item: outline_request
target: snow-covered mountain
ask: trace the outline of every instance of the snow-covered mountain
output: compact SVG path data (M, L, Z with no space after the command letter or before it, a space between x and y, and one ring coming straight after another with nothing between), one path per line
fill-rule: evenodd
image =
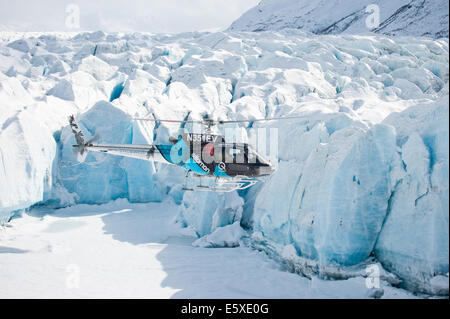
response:
M342 0L335 1L317 0L262 0L259 4L245 13L228 28L232 31L255 31L278 30L285 28L299 29L317 34L367 34L371 33L389 35L412 36L426 36L436 38L449 37L449 2L445 0ZM373 17L379 13L378 26Z
M0 33L0 214L5 219L32 206L58 207L76 204L100 204L124 197L131 202L172 201L177 205L177 221L202 238L197 245L210 245L225 227L238 222L252 234L251 244L265 250L307 276L318 274L324 278L345 278L365 274L364 267L377 259L391 274L381 276L389 284L400 283L411 290L448 294L448 245L449 73L448 40L410 37L312 35L299 30L288 29L277 32L251 33L247 32L189 33L175 35L82 33L78 34L40 34ZM121 143L167 143L168 136L176 133L179 126L166 124L157 125L132 121L130 117L154 114L159 118L182 118L188 110L196 120L205 112L222 119L251 119L277 116L304 115L305 119L282 122L255 123L249 126L235 127L243 140L249 139L259 127L278 128L279 158L275 174L245 192L225 194L182 192L184 172L180 167L156 165L156 171L149 162L90 153L84 164L78 163L72 153L73 136L67 124L67 115L75 114L88 139L100 130L102 142ZM242 233L233 227L234 234Z

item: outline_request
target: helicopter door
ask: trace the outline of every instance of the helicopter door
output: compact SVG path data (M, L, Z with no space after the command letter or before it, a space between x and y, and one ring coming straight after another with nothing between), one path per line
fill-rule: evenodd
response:
M205 164L209 165L210 164L214 164L215 160L214 158L214 154L215 148L213 143L207 143L203 145L202 150L202 160Z

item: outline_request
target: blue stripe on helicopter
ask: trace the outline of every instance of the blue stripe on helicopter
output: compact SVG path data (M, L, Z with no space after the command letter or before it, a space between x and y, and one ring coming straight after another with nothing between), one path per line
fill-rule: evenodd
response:
M170 145L155 145L156 147L164 158L166 160L170 163L175 164L171 159L170 153L171 151L172 146Z
M210 173L204 170L194 161L191 156L185 163L179 162L175 162L171 157L171 152L178 152L179 156L181 154L180 150L184 147L188 147L186 143L181 139L174 145L156 145L162 156L170 163L181 166L186 169L190 170L197 174L202 175L206 175Z
M174 151L180 150L183 146L184 147L188 145L180 138L176 145L156 145L162 156L170 163L181 166L186 169L190 170L197 174L202 175L207 175L211 172L207 172L200 167L193 159L191 156L184 164L180 163L176 163L172 160L171 155L172 147ZM223 171L217 164L216 166L213 175L219 177L231 177Z
M192 156L182 167L186 169L190 170L195 173L199 175L208 175L210 171L206 171L201 168L193 159Z

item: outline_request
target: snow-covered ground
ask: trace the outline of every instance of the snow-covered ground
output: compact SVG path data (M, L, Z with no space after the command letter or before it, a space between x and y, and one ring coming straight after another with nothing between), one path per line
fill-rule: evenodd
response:
M255 31L280 30L286 28L300 29L318 34L376 34L412 36L426 36L434 38L449 37L449 2L445 0L347 0L333 1L311 0L262 0L258 5L250 9L232 24L229 29L235 31Z
M339 281L325 281L315 277L310 280L282 270L279 265L264 254L246 247L228 248L201 248L190 245L197 238L174 222L179 207L171 201L145 204L130 204L124 199L102 205L79 205L64 209L54 210L43 208L35 209L21 218L13 219L8 227L0 228L0 298L371 298L375 296L385 298L416 298L404 290L393 288L381 280L381 289L370 289L366 287L366 278L360 277Z
M250 265L264 262L247 248L208 250L206 246L235 246L242 234L239 224L250 230L249 243L288 263L296 271L307 276L334 279L360 272L374 259L411 291L448 295L448 212L449 202L448 153L448 105L449 76L448 39L349 35L317 35L293 29L285 29L277 32L196 32L173 35L136 33L110 34L99 32L72 34L46 34L0 33L0 217L3 221L36 205L46 208L85 204L104 204L123 197L134 203L174 201L167 218L176 210L176 219L195 234L195 246L177 244L159 247L164 251L197 252L215 257L224 254L248 255ZM304 119L281 122L253 123L235 128L242 141L251 139L257 128L277 128L279 138L277 172L248 191L227 195L181 192L185 172L180 168L100 154L89 154L83 164L78 163L72 153L73 136L67 125L67 115L75 114L88 139L100 130L102 143L168 143L168 136L177 134L178 126L166 124L157 125L130 121L133 116L183 119L187 111L197 120L206 112L219 119L249 119L301 115ZM0 262L1 283L24 279L23 286L33 286L31 264L25 259L35 255L35 235L42 234L46 245L54 245L73 234L98 234L100 243L110 238L101 231L104 222L94 206L75 206L43 218L27 217L13 220L0 244L8 248ZM80 269L89 268L89 257L100 258L103 246L95 246L96 238L78 245ZM116 254L104 257L122 260L130 252L120 247L129 245L130 251L148 249L118 240ZM40 231L41 227L58 228L58 223L69 227L51 242L55 232ZM65 274L66 256L47 253L59 260L59 273ZM128 238L134 233L117 224L114 233ZM44 258L37 261L38 271L46 271ZM91 264L94 270L103 269L101 259ZM21 233L29 231L22 246L18 245ZM73 212L67 219L54 217L63 212ZM358 276L348 281L364 285L362 277ZM3 264L9 257L15 267L5 268ZM142 225L154 222L146 213ZM186 282L173 271L169 276ZM31 251L26 254L12 254L21 250ZM187 295L196 291L183 287ZM163 204L149 204L162 210ZM16 230L16 240L9 240ZM279 294L290 290L279 288ZM93 208L95 215L86 216Z

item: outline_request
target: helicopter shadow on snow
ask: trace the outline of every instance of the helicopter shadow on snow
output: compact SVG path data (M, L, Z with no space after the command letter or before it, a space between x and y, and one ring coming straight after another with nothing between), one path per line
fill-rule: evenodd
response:
M161 262L163 269L167 275L161 283L161 287L166 287L179 290L170 297L175 299L180 298L228 298L232 297L237 298L249 298L249 296L256 298L261 297L246 291L245 287L239 283L242 273L242 269L239 269L240 262L238 261L242 255L233 253L232 251L240 248L204 248L174 244L168 245L157 254L157 259Z
M43 217L47 215L60 218L52 223L47 231L64 231L70 226L76 227L77 217L100 215L103 233L111 236L114 240L139 246L143 249L155 249L155 246L159 246L159 250L156 254L156 258L161 264L166 276L161 283L161 287L168 287L178 290L170 298L206 298L247 297L252 296L256 298L261 297L252 292L247 290L241 281L242 263L238 262L243 256L239 248L203 248L191 246L197 238L183 231L180 225L175 222L177 212L181 207L170 201L158 203L130 204L125 200L119 200L110 203L96 206L88 205L80 205L52 211L45 209L35 209L30 213L36 217ZM0 247L0 252L15 253L25 253L27 252L7 247Z
M156 259L160 262L166 276L161 283L161 287L168 287L178 290L170 298L204 298L209 296L217 298L235 296L247 297L252 294L246 291L245 287L240 284L240 263L230 262L242 259L242 252L231 248L206 248L194 247L192 244L196 237L190 236L183 232L180 225L175 223L176 213L181 207L169 201L160 203L135 204L126 209L115 211L101 217L105 234L111 234L113 239L139 246L144 249L147 245L149 249L155 249L155 245L160 248L156 255ZM227 288L223 289L224 282ZM227 285L230 280L234 282ZM242 291L238 290L241 285Z
M199 290L195 283L200 283L204 281L202 271L199 267L201 259L206 263L211 263L210 257L220 266L220 256L212 256L205 259L205 255L198 251L203 248L197 248L192 246L192 242L198 238L184 235L180 231L180 226L174 222L175 216L174 210L180 209L173 204L161 203L151 203L140 206L133 205L132 209L112 212L101 217L104 224L103 229L104 233L112 235L113 239L135 245L142 246L143 250L147 246L152 249L159 245L160 250L155 257L161 264L163 269L167 275L161 283L161 287L168 287L179 290L171 298L183 298L186 296L194 296L200 293L204 294L204 289Z
M224 298L243 299L254 299L272 297L277 297L270 290L274 283L268 274L275 273L277 268L261 270L261 256L256 257L252 254L259 254L242 247L224 248L210 248L176 245L168 245L159 252L156 257L162 265L166 275L161 283L161 287L179 290L170 297L174 299L220 299ZM267 290L261 288L267 286Z

